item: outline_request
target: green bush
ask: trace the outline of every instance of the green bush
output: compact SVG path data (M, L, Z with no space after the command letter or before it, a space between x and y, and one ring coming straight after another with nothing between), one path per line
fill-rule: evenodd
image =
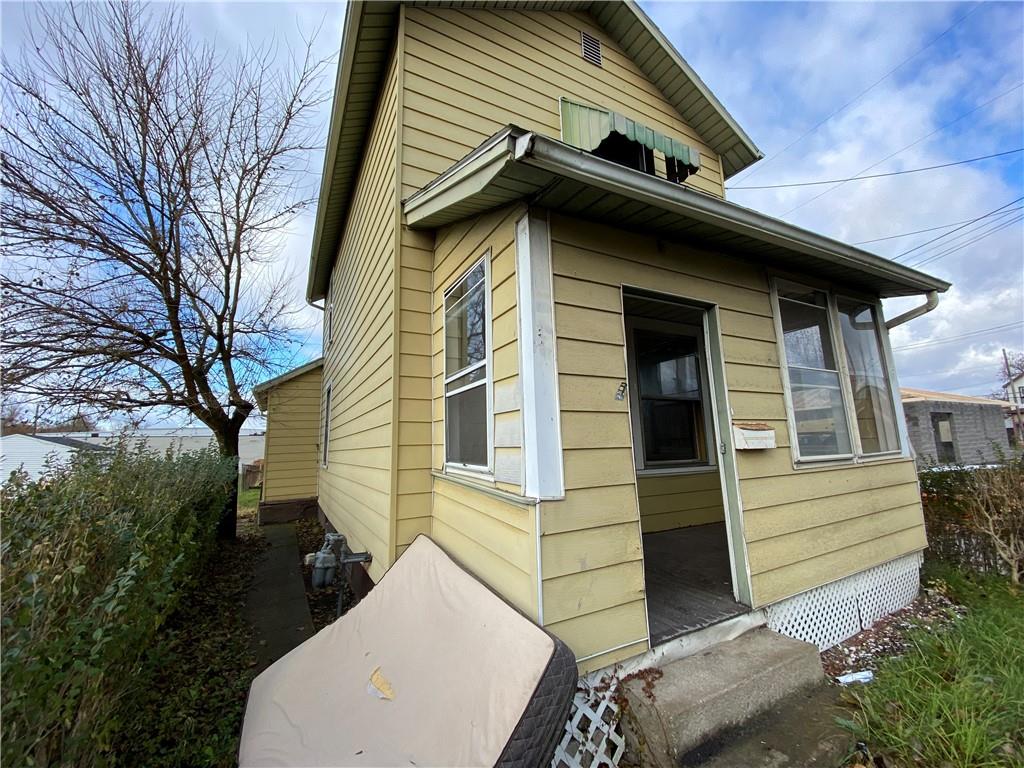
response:
M1024 487L1024 458L1019 452L1007 456L999 450L997 462L984 466L953 465L949 466L924 465L919 475L930 557L952 565L982 572L1005 572L1007 564L1002 542L1013 538L1024 522L1020 519L1019 498L1014 501ZM994 529L990 518L994 514L998 519Z
M235 480L234 464L210 451L161 456L120 445L107 452L81 452L70 465L34 482L16 474L3 488L0 501L2 532L2 688L3 722L2 761L4 765L104 765L113 763L111 744L122 723L130 718L141 687L143 662L160 628L213 548L217 523Z

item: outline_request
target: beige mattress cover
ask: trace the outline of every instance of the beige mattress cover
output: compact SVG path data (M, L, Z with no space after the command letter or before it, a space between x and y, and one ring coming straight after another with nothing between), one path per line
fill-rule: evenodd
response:
M553 652L553 639L452 561L432 540L420 535L360 604L257 676L250 689L239 754L240 766L490 766L496 762L535 690Z

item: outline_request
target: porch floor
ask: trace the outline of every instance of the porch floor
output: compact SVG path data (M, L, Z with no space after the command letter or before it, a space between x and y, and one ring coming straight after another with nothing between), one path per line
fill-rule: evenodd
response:
M660 644L679 636L748 612L750 608L733 600L727 537L724 523L714 523L642 535L648 612L652 645Z

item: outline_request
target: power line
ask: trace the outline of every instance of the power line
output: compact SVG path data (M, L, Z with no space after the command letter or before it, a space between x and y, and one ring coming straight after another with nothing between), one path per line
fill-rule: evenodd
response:
M898 260L913 252L938 241L966 227L991 215L1001 211L1024 200L1024 195L1001 206L958 227L957 228L918 245L908 249L896 255L893 260Z
M781 150L751 167L745 178L750 178L764 168L768 164L786 152L829 121L835 116L853 104L888 78L905 65L943 38L983 4L979 1L969 10L939 35L934 38L923 47L891 69L884 75L859 93L855 97L836 109Z
M892 351L900 351L927 347L944 344L950 342L957 341L997 331L1004 330L1018 326L1024 325L1024 320L1014 322L970 332L954 336L935 339L931 339L899 347L894 347Z
M890 240L936 231L963 224L971 223L975 219L963 220L933 227L897 234L875 238L863 241L854 242L852 245L863 245ZM1011 210L1019 210L1024 209L1024 206L1019 206ZM985 214L987 216L993 214Z
M938 133L945 130L983 108L1002 98L1012 92L1024 86L1023 81L983 103L898 150L857 172L858 176L876 167ZM805 206L847 183L841 182L830 188L786 211L780 217L785 216Z
M940 250L948 247L956 241L962 241L956 245L968 244L986 227L994 223L1004 224L1011 223L1010 219L1017 215L1024 207L1016 205L1016 207L1002 211L994 215L991 221L982 222L976 229L962 232L949 241L936 243L926 248L915 256L922 260L929 258ZM966 237L969 240L961 240Z
M995 233L1024 220L1024 215L1019 215L1013 219L1003 222L967 241L935 255L930 256L911 265L915 268L931 263L955 252L959 251L980 241Z
M802 187L840 183L916 173L955 166L966 164L1022 152L1024 148L1016 149L954 162L912 169L868 175L861 175L839 179L752 186L728 187L727 190L755 190Z

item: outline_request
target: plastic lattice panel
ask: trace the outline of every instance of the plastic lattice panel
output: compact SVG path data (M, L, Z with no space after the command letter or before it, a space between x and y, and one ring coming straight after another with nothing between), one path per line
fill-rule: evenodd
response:
M833 646L869 627L880 618L906 605L916 597L919 589L919 573L922 557L920 553L914 553L789 598L766 608L768 626L779 633L814 644L822 650Z
M616 768L625 749L625 743L619 727L620 712L612 696L613 685L609 691L598 692L581 685L575 696L563 736L557 747L551 764L551 768Z

